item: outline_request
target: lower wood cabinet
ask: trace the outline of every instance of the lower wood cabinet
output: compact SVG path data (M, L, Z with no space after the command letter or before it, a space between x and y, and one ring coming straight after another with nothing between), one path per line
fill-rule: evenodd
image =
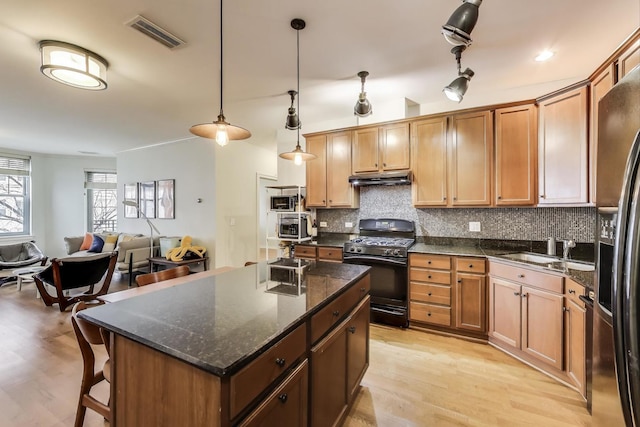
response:
M368 295L349 316L311 349L311 426L323 427L337 425L346 415L346 411L355 396L360 380L368 367L369 355L369 339L368 331L370 303L370 299Z
M342 262L342 248L334 246L325 246L311 245L299 244L295 246L295 257L298 258L310 259L314 260L332 262Z
M586 398L586 342L585 338L586 330L586 310L585 303L579 299L579 295L584 295L585 291L584 287L570 279L566 279L564 312L565 316L565 358L566 362L565 371L571 381L582 395Z
M308 363L306 359L249 415L239 426L243 427L272 426L287 427L298 427L308 425L307 413L308 399Z

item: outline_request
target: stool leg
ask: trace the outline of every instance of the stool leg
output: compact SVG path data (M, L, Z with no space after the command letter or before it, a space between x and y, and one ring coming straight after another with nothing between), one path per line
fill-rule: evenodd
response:
M22 277L18 276L17 279L17 290L20 291L21 291L22 285L22 279L23 281Z

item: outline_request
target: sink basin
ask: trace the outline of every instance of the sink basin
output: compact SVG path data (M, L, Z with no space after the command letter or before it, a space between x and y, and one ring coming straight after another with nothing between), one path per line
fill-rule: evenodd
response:
M521 252L519 253L515 253L502 255L503 257L514 260L520 261L524 261L542 265L544 265L549 268L561 270L565 270L570 269L589 272L595 270L594 266L590 264L573 261L563 260L556 257L525 252Z

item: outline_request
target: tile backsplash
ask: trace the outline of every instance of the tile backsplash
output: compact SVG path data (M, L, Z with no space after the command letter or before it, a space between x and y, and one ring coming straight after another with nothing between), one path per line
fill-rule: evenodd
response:
M594 243L596 207L510 208L439 208L417 209L411 203L411 186L370 186L360 188L360 209L317 209L317 221L327 222L327 228L319 228L319 232L346 233L357 233L359 218L395 218L411 220L416 223L418 236L515 240L545 240L550 237L558 239L572 239L584 243ZM469 222L480 222L481 232L469 232ZM346 221L353 224L352 228L345 228Z

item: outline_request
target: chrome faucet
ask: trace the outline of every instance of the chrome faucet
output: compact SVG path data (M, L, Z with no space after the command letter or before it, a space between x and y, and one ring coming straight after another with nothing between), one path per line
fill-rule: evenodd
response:
M562 240L563 244L563 258L566 259L569 257L569 253L571 248L575 248L576 246L576 242L572 239L568 239L570 240Z

